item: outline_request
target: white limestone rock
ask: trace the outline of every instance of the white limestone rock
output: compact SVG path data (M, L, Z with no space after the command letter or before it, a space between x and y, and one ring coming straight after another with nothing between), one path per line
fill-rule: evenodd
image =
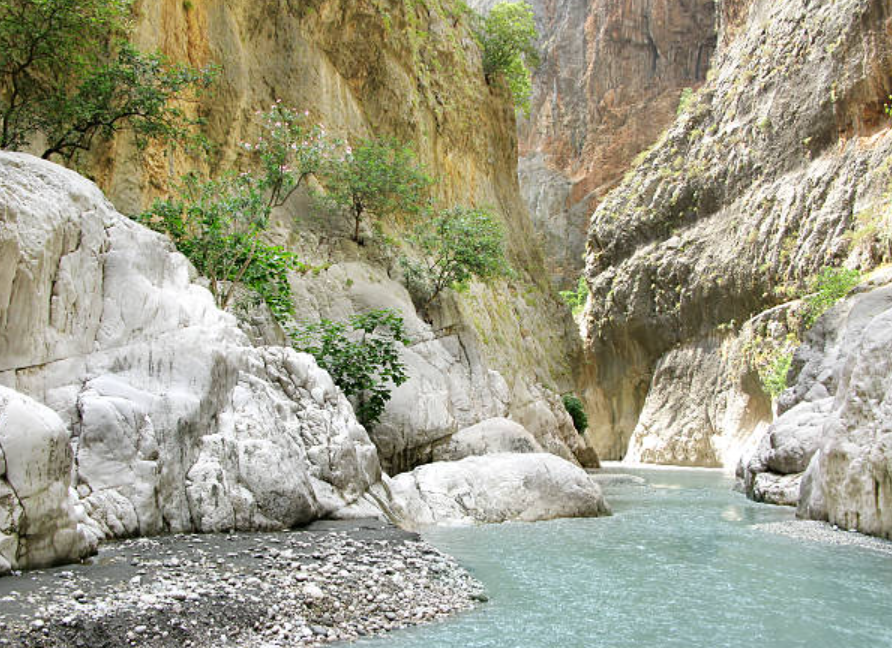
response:
M491 369L482 354L473 332L469 330L460 313L443 315L443 319L456 324L445 325L437 330L418 316L407 291L382 268L360 261L342 261L331 265L323 272L292 278L292 287L298 312L334 320L347 320L351 315L373 309L390 308L400 312L410 344L400 350L409 380L393 390L382 417L370 432L386 472L396 474L432 460L432 450L439 443L462 429L492 417L509 417L524 426L544 449L576 463L575 453L584 449L585 442L576 432L559 396L539 385L519 380L510 388L502 375Z
M13 390L0 386L0 501L0 574L16 569L37 568L80 559L95 551L96 545L79 525L76 495L69 489L72 459L68 431L60 418L52 410Z
M599 487L581 468L552 454L516 454L505 453L469 457L456 462L439 462L418 467L410 473L404 473L392 479L390 485L394 500L394 512L402 527L418 529L433 525L457 525L511 521L536 521L567 517L595 517L611 513Z
M798 516L825 520L847 529L892 538L892 405L887 398L892 391L892 272L880 273L821 317L809 332L803 345L797 350L792 363L796 379L780 400L784 411L772 425L754 455L743 464L740 473L749 497L798 506Z
M310 356L283 347L254 347L232 317L216 308L210 292L190 282L195 272L164 238L118 214L94 185L73 172L26 155L0 153L0 381L48 405L72 428L76 458L75 481L91 535L104 537L167 532L278 529L324 516L357 500L381 476L375 449L345 398Z
M545 451L532 435L520 424L505 418L492 418L462 430L451 436L446 443L433 447L433 461L457 461L466 457L499 453L540 453Z

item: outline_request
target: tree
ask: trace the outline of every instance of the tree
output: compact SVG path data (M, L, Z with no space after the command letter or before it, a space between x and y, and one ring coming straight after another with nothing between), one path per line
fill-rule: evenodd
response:
M473 277L485 279L506 274L509 268L504 253L504 233L500 223L484 210L472 208L456 207L441 212L438 216L418 226L410 240L416 244L425 255L422 261L412 261L405 257L400 259L409 289L422 302L422 309L426 309L446 288L460 286Z
M426 202L426 195L432 181L417 162L411 149L395 140L379 138L361 141L356 148L345 146L341 158L334 158L324 165L321 177L326 191L317 198L329 210L345 214L352 225L352 240L360 243L360 227L363 221L372 216L378 219L400 213L414 215L421 211Z
M296 349L313 355L319 366L328 372L335 383L352 402L358 420L370 430L379 420L391 395L392 387L402 385L407 379L404 365L400 359L398 344L405 345L409 342L403 331L403 320L396 311L384 309L351 316L348 322L337 322L325 319L295 328L291 333L292 342Z
M192 173L184 177L176 197L157 201L139 220L169 235L176 246L208 280L218 306L224 309L229 306L238 283L243 283L253 290L265 301L280 322L294 314L287 271L308 269L294 255L263 240L272 210L283 205L306 179L321 168L334 146L328 142L322 125L308 125L308 113L300 113L277 102L266 112L258 111L261 133L255 142L244 142L241 147L252 155L259 170L253 173L228 172L213 180L203 181Z
M162 54L142 54L126 41L131 0L0 0L0 148L15 150L41 143L44 159L56 155L70 161L79 151L87 151L97 139L108 139L118 131L131 130L141 145L151 139L183 140L190 127L196 123L173 101L193 98L202 89L208 87L214 78L214 69L197 70L188 66L170 63Z
M282 248L265 243L262 237L267 225L269 210L266 197L256 179L249 174L237 174L230 172L215 180L203 181L193 173L184 177L176 197L157 201L139 219L143 224L169 235L179 251L191 261L201 275L209 279L209 288L220 308L225 309L230 305L237 283L242 282L264 300L279 321L287 319L293 312L287 274L289 270L303 270L307 268L296 257Z
M503 2L494 6L484 20L479 36L483 46L483 69L488 81L497 75L502 75L506 80L518 109L529 113L529 101L532 91L531 72L539 63L538 47L533 8L526 2Z

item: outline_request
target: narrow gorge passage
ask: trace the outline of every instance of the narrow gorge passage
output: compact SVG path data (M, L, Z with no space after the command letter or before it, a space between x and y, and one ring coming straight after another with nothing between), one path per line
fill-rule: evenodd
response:
M773 648L892 645L892 617L888 612L892 591L892 543L796 520L791 509L753 503L732 490L733 480L720 471L688 469L633 469L612 465L604 472L604 491L614 510L612 518L567 520L530 524L517 523L469 528L438 529L425 536L428 541L458 559L486 588L491 602L454 620L352 645L368 648L513 648L519 646L560 646L566 648L666 648L759 646Z

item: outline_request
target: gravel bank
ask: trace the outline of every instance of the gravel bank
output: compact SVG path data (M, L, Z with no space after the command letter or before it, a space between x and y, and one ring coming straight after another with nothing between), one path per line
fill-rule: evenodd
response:
M318 523L302 530L284 533L175 536L127 541L106 546L90 565L76 565L0 578L0 646L47 648L116 648L122 646L191 648L317 646L439 620L486 600L481 586L449 557L422 541L418 536L375 521Z
M841 546L853 546L892 555L892 541L864 535L854 531L847 531L823 522L808 520L792 520L785 522L779 522L753 525L756 529L805 541L818 542Z

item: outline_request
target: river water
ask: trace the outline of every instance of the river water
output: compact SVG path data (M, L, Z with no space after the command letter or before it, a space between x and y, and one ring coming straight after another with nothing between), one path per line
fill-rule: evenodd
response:
M641 469L629 471L645 479L646 483L614 483L603 488L615 514L609 518L442 529L426 534L426 539L457 558L486 586L490 601L477 610L450 621L355 644L367 648L707 648L776 647L843 648L892 646L892 555L865 548L796 539L764 530L763 523L793 523L793 510L752 503L731 490L732 480L718 471Z

